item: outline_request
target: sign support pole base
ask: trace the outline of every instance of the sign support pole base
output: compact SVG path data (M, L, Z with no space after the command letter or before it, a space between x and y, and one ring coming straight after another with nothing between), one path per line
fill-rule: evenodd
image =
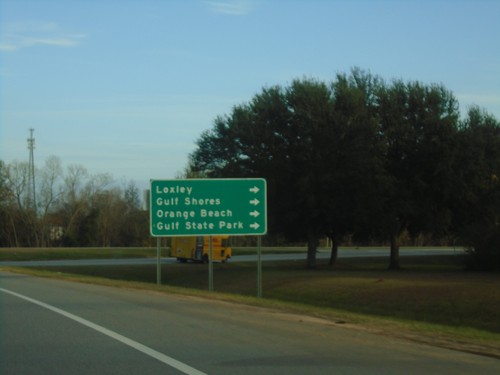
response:
M161 285L161 239L159 236L157 239L157 284L160 285Z
M209 292L213 292L214 290L214 284L213 265L213 245L212 240L213 242L212 236L209 236L209 284Z
M257 296L258 298L262 298L262 269L261 248L261 236L258 236L257 239Z

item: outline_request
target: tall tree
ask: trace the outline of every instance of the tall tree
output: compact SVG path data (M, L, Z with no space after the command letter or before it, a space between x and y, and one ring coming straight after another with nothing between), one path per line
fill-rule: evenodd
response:
M40 171L40 175L37 181L39 181L39 187L37 203L39 207L39 219L38 221L40 246L48 246L51 235L51 231L57 227L59 223L53 221L53 214L56 210L61 193L61 186L59 183L62 178L62 167L61 160L55 156L50 156L45 162L44 166Z
M269 226L272 232L285 234L289 240L307 241L307 266L313 269L316 265L316 249L321 237L329 235L333 240L331 263L335 261L339 238L348 233L367 234L368 223L379 200L383 164L381 160L383 145L373 113L373 92L374 78L358 71L352 77L338 76L338 81L332 86L310 79L296 80L287 88L276 87L265 89L248 104L236 107L230 116L216 118L213 129L204 133L198 142L198 148L192 156L192 166L213 177L258 176L264 177L268 180Z
M470 108L465 119L461 123L459 135L458 152L454 169L456 179L455 183L453 212L454 228L459 238L469 249L469 260L468 267L485 270L500 269L500 123L490 114L476 106Z
M325 84L312 80L296 80L286 89L277 86L263 90L261 94L256 95L249 104L235 107L231 115L217 118L212 130L205 132L197 143L198 147L192 156L194 169L213 177L259 176L268 179L268 200L269 226L272 231L284 233L290 238L307 241L308 245L307 266L313 269L316 265L316 249L320 237L326 233L326 215L328 208L324 206L325 185L323 180L325 176L322 163L323 147L328 142L326 129L331 125L331 92Z
M12 226L12 218L15 206L14 197L8 182L9 178L8 173L8 167L4 162L0 160L0 247L16 246L17 242L14 228Z
M382 87L379 94L379 107L380 129L384 136L387 145L386 168L392 180L392 185L387 191L385 218L382 222L391 240L391 256L389 268L394 269L400 268L398 235L405 229L413 233L425 232L442 234L451 225L451 214L449 209L450 197L453 182L452 167L456 148L454 145L458 119L458 103L450 91L439 85L426 85L416 82L406 84L401 81L395 81L392 85Z
M63 193L61 199L61 207L58 216L62 219L63 231L64 232L63 243L68 246L74 246L78 245L83 246L86 245L80 241L81 235L82 222L90 210L90 203L84 193L84 187L89 176L87 169L80 165L71 164L67 167L63 180Z
M11 238L14 242L14 246L34 246L37 244L36 227L36 212L30 204L27 195L28 190L27 188L29 172L29 168L28 163L15 161L7 165L4 176L5 178L4 182L10 198L8 214L9 217Z
M144 245L146 240L150 237L148 229L148 215L146 211L141 210L141 206L138 186L133 182L129 182L123 193L123 198L125 206L125 210L123 213L123 224L119 229L118 237L116 244L120 246L132 246L130 245L140 246Z
M338 253L338 245L344 236L350 235L358 239L365 239L371 237L373 223L379 221L383 200L383 194L387 181L383 160L385 152L385 145L378 128L376 106L377 102L375 94L381 82L378 78L358 69L353 69L350 75L337 75L337 79L333 84L333 114L334 134L328 138L329 145L325 145L325 149L330 149L329 157L324 159L322 167L325 173L330 174L328 201L328 235L331 239L332 247L330 264L335 264Z

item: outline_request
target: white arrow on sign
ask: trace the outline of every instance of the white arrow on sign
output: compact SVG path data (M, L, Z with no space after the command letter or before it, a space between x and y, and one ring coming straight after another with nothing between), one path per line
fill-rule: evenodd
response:
M254 224L250 224L250 227L255 230L256 230L261 226L257 223L252 223Z
M259 200L255 198L256 199L251 200L249 203L254 205L257 206L260 202Z
M256 194L257 193L261 190L256 186L255 186L251 188L250 187L249 191Z
M249 213L251 217L252 216L255 217L255 218L259 216L260 214L258 211L254 210L254 211Z

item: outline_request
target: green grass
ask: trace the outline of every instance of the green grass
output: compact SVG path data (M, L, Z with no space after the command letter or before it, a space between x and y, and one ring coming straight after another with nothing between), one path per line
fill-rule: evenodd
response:
M386 259L347 259L335 268L324 265L313 271L305 269L302 262L265 262L263 272L263 293L265 298L326 309L331 309L408 321L414 321L458 327L468 327L500 334L500 275L463 272L459 257L455 256L424 257L404 258L405 269L397 272L386 270ZM256 295L256 267L254 262L242 263L214 264L214 287L217 292L250 296ZM156 265L140 266L87 266L43 267L43 269L57 272L102 277L117 280L126 280L156 284ZM171 286L205 291L208 287L208 272L206 264L188 264L162 265L162 283ZM442 262L442 267L436 266L437 262Z
M412 339L449 347L459 346L465 350L490 354L500 357L500 274L467 272L463 270L463 258L459 255L402 257L403 270L397 271L388 271L388 258L341 258L338 266L330 267L322 260L316 270L307 270L303 261L265 262L263 268L263 300L254 298L257 291L257 271L255 262L239 263L214 263L214 283L215 293L208 293L208 266L201 264L170 264L162 266L162 286L156 286L156 265L132 266L104 266L38 267L37 271L24 271L87 282L108 283L112 285L134 287L180 293L202 295L208 298L218 298L294 311L366 328L385 334L408 337ZM121 257L125 250L116 250ZM152 257L156 254L156 249L151 250Z

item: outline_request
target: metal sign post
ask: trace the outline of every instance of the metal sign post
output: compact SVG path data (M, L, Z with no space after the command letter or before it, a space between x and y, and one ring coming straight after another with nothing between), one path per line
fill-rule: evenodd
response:
M214 284L213 265L213 258L212 260L213 254L213 249L212 236L209 236L209 243L210 241L209 248L209 292L213 292L214 290Z
M160 285L161 285L161 239L159 236L157 239L157 284Z
M261 236L258 236L257 239L257 296L258 298L262 298L262 269L261 248Z

